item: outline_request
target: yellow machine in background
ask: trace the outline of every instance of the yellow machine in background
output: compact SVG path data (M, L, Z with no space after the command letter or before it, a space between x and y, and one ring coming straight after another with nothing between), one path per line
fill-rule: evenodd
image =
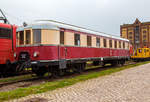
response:
M131 59L135 61L141 61L150 60L150 48L138 48L134 53L132 57L131 55Z

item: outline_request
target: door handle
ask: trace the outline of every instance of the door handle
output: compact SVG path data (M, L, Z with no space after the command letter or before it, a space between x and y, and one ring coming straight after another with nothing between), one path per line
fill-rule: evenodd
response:
M67 48L65 48L65 58L67 55Z

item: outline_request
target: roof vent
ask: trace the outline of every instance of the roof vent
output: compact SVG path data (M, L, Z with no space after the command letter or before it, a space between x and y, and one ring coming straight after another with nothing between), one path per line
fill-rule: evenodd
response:
M23 26L26 27L28 24L25 22L23 22Z

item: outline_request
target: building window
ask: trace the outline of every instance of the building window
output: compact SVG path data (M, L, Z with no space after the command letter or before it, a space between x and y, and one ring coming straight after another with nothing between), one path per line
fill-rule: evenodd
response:
M99 47L100 47L100 38L96 38L96 46Z
M130 35L132 35L132 32L129 32Z
M19 44L20 45L24 44L24 31L20 31Z
M129 36L129 39L132 39L132 36Z
M146 42L146 40L143 40L143 42Z
M117 41L115 41L115 48L117 48Z
M32 31L28 30L26 32L26 44L31 44L31 32Z
M147 27L145 26L143 26L142 29L147 29Z
M41 43L41 29L34 29L33 32L33 42L34 44L38 44Z
M91 42L91 36L87 36L87 46L91 46L91 45L92 40Z
M143 38L146 38L146 35L143 35Z
M60 31L60 44L64 44L64 31Z
M125 42L123 42L123 48L125 48Z
M80 46L80 34L75 34L75 35L74 39L75 43L76 46Z
M146 46L146 43L145 43L142 45Z
M129 27L128 30L133 30L133 28L131 27Z
M106 39L103 39L104 47L107 47L107 44Z
M121 41L119 41L119 48L121 48Z
M112 40L109 40L109 47L112 48Z
M144 33L148 32L144 30L143 33Z

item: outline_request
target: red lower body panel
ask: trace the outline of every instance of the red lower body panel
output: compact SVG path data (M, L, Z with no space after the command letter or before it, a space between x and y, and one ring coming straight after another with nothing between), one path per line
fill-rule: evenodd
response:
M20 52L28 52L30 55L31 60L50 60L67 59L71 59L86 58L90 58L105 57L124 56L128 57L129 55L129 50L121 49L117 49L101 48L96 48L84 47L80 47L64 46L32 46L28 47L18 47L17 50L17 54L18 56ZM33 57L34 52L38 52L39 54L39 56L37 57Z

